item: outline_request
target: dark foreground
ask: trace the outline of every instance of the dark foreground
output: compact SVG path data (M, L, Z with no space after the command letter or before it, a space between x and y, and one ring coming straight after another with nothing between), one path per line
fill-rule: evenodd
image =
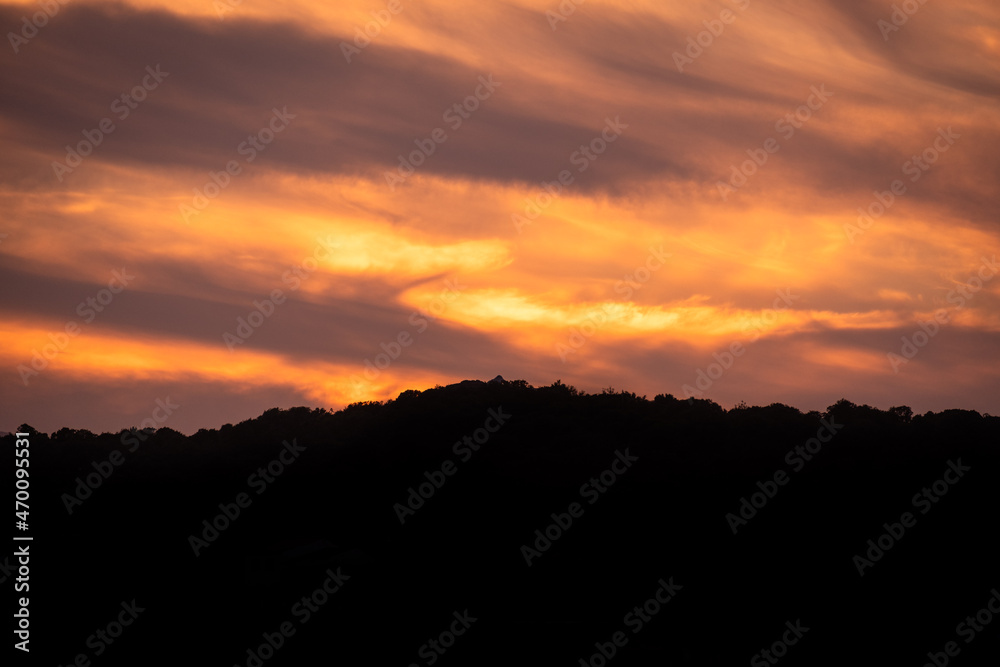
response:
M402 396L386 405L356 405L336 414L303 408L268 412L254 420L186 437L171 430L99 435L70 431L30 437L31 496L30 593L14 593L18 564L9 547L0 573L9 610L21 595L30 595L30 663L53 665L567 665L988 665L1000 654L1000 559L997 554L1000 419L958 410L912 417L905 408L885 412L841 401L822 415L780 406L725 411L710 401L648 400L625 393L582 396L561 385L536 389L517 383L469 383ZM2 437L7 480L12 476L14 436ZM17 620L7 613L5 634L13 645Z

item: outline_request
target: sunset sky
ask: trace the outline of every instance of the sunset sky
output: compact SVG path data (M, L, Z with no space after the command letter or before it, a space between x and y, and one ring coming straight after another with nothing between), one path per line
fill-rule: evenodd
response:
M142 0L121 4L55 0L1 5L0 108L0 428L119 430L149 419L186 433L254 417L270 407L330 407L497 374L543 386L559 379L591 393L609 386L645 394L696 395L730 407L739 401L821 410L842 398L883 408L905 404L920 412L957 407L1000 413L1000 238L1000 5L991 0L910 0L893 6L888 0L565 1L459 2L440 0L357 1Z

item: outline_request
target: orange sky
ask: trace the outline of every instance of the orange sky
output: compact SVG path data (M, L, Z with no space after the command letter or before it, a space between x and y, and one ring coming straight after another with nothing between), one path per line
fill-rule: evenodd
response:
M497 375L545 386L558 379L592 393L610 385L644 394L699 395L723 404L786 402L804 410L824 408L842 397L886 408L905 403L919 412L956 407L999 411L1000 280L994 280L1000 143L1000 7L987 1L927 2L903 22L887 1L583 2L571 14L557 2L257 2L253 0L105 3L72 0L45 15L39 3L0 4L7 45L1 50L0 159L0 431L27 422L46 432L66 426L100 431L138 425L167 397L181 406L164 424L185 432L250 418L271 407L324 406L393 398L399 391Z

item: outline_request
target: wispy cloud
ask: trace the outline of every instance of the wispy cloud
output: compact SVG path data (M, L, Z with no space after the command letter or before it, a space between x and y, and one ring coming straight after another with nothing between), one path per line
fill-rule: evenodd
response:
M220 19L211 2L66 3L29 42L0 56L0 127L6 151L0 170L0 252L4 420L35 413L35 427L117 428L129 392L171 396L192 407L211 385L225 419L243 419L268 406L387 399L399 390L498 374L547 384L558 377L591 391L612 384L649 394L673 392L751 328L759 338L706 396L724 403L782 401L819 409L844 396L881 405L909 403L918 411L958 406L996 411L998 372L982 362L1000 335L1000 287L986 284L920 355L893 374L884 354L947 302L947 295L998 248L1000 9L987 2L927 3L886 41L877 23L889 10L880 2L632 3L589 0L552 30L544 0L501 3L408 2L349 63L340 46L373 19L371 2L327 6L291 0L280 4L238 3ZM16 368L122 265L135 270L136 280L30 387L20 383ZM417 312L425 316L446 279L465 286L392 365L364 384L352 381ZM221 337L276 288L288 299L232 353ZM726 9L736 16L693 63L678 72L673 55ZM671 260L626 298L614 286L641 265L652 246L667 248ZM610 314L600 331L564 362L555 348L595 311ZM116 125L82 161L57 177L52 170L107 117ZM147 67L169 73L123 121L111 106L142 84ZM520 232L510 223L568 169L574 178ZM430 136L434 153L389 189L385 174ZM860 235L844 233L898 181L907 187ZM480 91L485 75L501 84L454 128L444 114ZM252 159L238 149L270 127L276 108L295 115ZM913 181L908 171L947 129L961 136ZM768 155L723 202L718 189L757 149ZM578 159L615 117L628 126L596 159ZM813 99L820 85L833 94L790 134L779 123ZM185 409L171 426L186 430L218 423L210 407ZM181 212L221 173L231 176L211 202L186 219ZM34 3L0 5L0 23L15 33ZM790 287L802 298L761 326L776 290ZM89 409L37 407L85 390Z

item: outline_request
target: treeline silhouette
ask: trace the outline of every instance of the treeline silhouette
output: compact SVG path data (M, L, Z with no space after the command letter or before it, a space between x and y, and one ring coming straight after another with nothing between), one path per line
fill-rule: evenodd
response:
M559 382L543 387L499 379L403 393L387 402L356 403L338 411L305 408L271 409L254 419L186 436L169 428L97 434L65 428L48 435L31 431L34 617L39 654L68 665L82 652L98 664L255 664L502 665L719 665L760 660L797 620L810 629L793 645L779 648L781 664L925 664L950 641L958 642L963 665L981 664L1000 651L1000 620L967 643L955 633L959 622L983 608L1000 579L995 547L1000 418L962 409L916 415L905 405L884 410L841 400L819 413L784 405L722 407L712 401L640 396L611 388L591 395ZM88 638L134 598L146 611L98 656ZM349 578L307 617L300 604L338 570ZM296 630L264 661L258 648L287 621ZM477 620L460 636L440 637L465 610ZM668 603L649 605L663 581L680 586ZM869 566L857 563L887 533ZM912 525L895 527L909 511ZM15 438L0 438L11 452Z

